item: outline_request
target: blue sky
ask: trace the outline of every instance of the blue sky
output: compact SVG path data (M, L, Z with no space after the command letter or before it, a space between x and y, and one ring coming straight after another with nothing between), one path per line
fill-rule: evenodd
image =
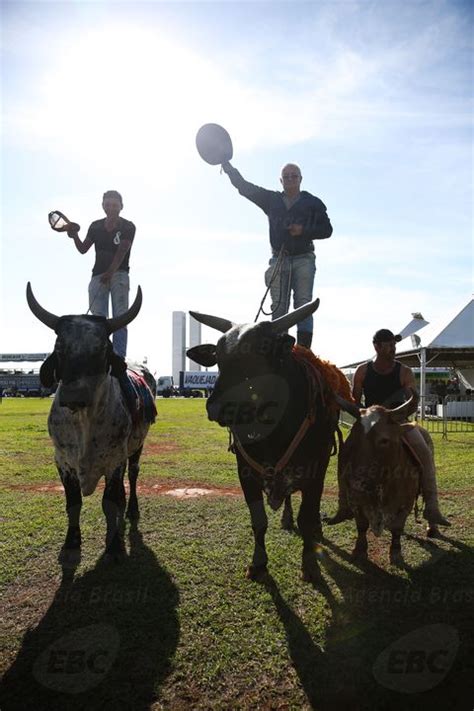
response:
M129 356L147 357L152 369L163 375L171 370L171 311L191 309L223 316L237 322L252 322L264 292L263 275L270 254L265 214L234 191L226 176L200 159L193 142L201 124L214 121L227 127L234 142L234 164L251 182L279 190L279 168L288 161L301 165L304 188L324 200L334 228L332 239L316 243L317 267L315 293L322 301L315 318L315 352L341 365L372 354L371 336L378 327L400 330L417 310L429 321L447 321L469 301L472 291L472 116L473 10L469 2L244 2L186 3L68 2L2 3L2 53L1 352L51 351L55 337L29 313L24 294L29 279L42 306L58 314L85 312L93 254L79 255L70 239L49 230L47 213L56 208L81 224L83 238L90 222L102 216L101 197L106 189L118 189L124 198L123 216L134 221L138 229L130 260L132 295L140 283L144 293L143 311L129 329ZM204 328L204 341L214 340L217 334Z

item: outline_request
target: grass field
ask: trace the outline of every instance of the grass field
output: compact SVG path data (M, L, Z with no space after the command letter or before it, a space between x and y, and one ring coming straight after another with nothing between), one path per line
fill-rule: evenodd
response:
M99 491L84 501L82 519L83 557L75 576L62 572L56 560L66 529L63 495L51 485L58 483L46 421L51 400L7 400L0 405L2 592L3 607L1 665L4 676L1 709L95 709L144 711L148 709L315 709L323 711L386 709L473 709L472 623L474 566L472 525L474 434L458 434L447 442L434 435L442 507L453 523L443 540L426 541L423 526L410 517L402 543L407 566L401 571L388 564L388 534L369 540L370 563L361 569L350 560L355 528L351 522L325 529L326 540L320 550L321 581L313 586L300 580L301 538L280 530L279 515L269 511L268 549L270 574L263 583L249 582L243 575L252 553L252 537L248 513L242 496L230 495L238 484L233 456L227 452L227 433L207 421L203 400L158 400L159 420L151 429L142 460L140 483L148 485L139 495L141 518L137 526L127 526L127 559L122 565L106 566L101 561L105 531ZM157 493L156 484L168 484L168 488L190 486L218 487L221 494L183 499ZM335 462L331 461L322 502L322 510L331 514L336 507Z

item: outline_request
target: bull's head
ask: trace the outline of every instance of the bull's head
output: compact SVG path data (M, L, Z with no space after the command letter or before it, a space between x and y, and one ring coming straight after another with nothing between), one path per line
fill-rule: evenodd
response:
M109 319L103 317L83 315L57 316L45 310L37 301L28 282L26 294L29 307L33 314L44 324L55 331L57 335L54 351L43 364L40 371L41 382L46 387L50 387L55 381L60 382L59 397L59 404L75 410L91 404L96 386L110 370L115 374L125 370L126 366L124 361L114 353L109 338L110 334L129 324L138 315L142 301L142 292L139 286L134 303L123 315Z
M411 390L411 395L409 399L397 408L389 409L379 405L375 405L368 408L360 408L353 403L349 403L339 396L335 396L339 406L357 419L353 429L354 437L357 437L358 451L364 450L363 459L375 459L380 462L390 460L400 443L401 431L399 425L407 421L408 417L416 411L418 402L418 396L415 390Z
M392 409L383 408L383 410L387 415L390 421L395 424L402 423L407 420L409 416L416 412L419 399L418 394L415 390L410 389L411 394L409 399L396 408ZM369 412L370 408L361 408L354 403L349 402L337 394L335 394L335 398L341 409L349 413L358 421L367 413Z
M291 384L288 378L288 370L294 340L286 331L315 311L319 305L319 298L286 315L272 321L255 324L236 324L227 319L195 312L189 312L196 320L223 333L217 344L204 344L190 349L186 352L189 358L206 367L217 365L220 373L213 392L206 404L209 419L232 428L238 435L242 443L254 443L260 441L273 432L280 422L290 400Z

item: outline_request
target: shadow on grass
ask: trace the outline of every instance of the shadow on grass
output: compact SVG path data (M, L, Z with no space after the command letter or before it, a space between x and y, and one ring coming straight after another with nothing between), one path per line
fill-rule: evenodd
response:
M331 611L331 621L327 626L325 643L317 644L302 620L283 597L274 579L269 575L262 583L272 599L279 617L285 629L289 654L311 708L321 711L400 711L419 710L421 703L432 711L440 709L472 710L473 689L472 632L469 601L473 598L474 562L471 549L455 541L457 550L443 553L433 564L408 571L405 578L384 570L369 562L363 569L348 568L349 555L339 547L326 540L325 544L331 551L322 560L326 572L335 585L329 584L321 575L321 581L314 584L315 594L323 596ZM431 649L430 628L437 624L442 632L460 639L444 669L420 668L418 661L411 669L403 665L413 652L417 660L428 657ZM382 667L381 654L393 644L398 645L396 660L402 664ZM452 643L440 637L436 642L442 651ZM334 592L337 586L339 592L336 599Z
M132 524L129 532L130 556L120 565L107 566L99 559L94 569L75 579L73 571L64 570L61 584L50 607L35 629L27 631L16 659L4 676L1 707L3 711L22 709L48 710L81 709L120 711L145 711L150 709L169 671L179 638L179 626L176 610L179 598L178 592L168 572L160 565L151 549L145 545L136 524Z

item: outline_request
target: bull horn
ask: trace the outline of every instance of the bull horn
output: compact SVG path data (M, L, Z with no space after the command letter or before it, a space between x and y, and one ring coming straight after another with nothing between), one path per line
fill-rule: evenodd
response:
M293 326L308 317L318 309L320 302L319 297L316 300L308 303L298 308L292 312L273 320L271 324L274 333L280 333L286 331Z
M30 282L27 282L26 296L29 307L32 312L40 321L51 329L55 330L59 320L59 317L45 310L37 301L33 294Z
M359 420L361 416L360 409L356 404L348 401L341 397L338 393L334 393L334 397L339 406L343 411L347 412L353 416L357 420Z
M142 291L140 286L138 286L136 297L131 307L124 313L118 316L106 320L107 332L109 335L126 326L138 315L142 304Z
M418 405L419 399L418 394L414 389L410 388L412 394L410 398L398 407L387 411L390 415L393 420L397 421L401 421L405 420L412 414L416 411Z
M200 312L189 311L189 313L194 319L203 324L219 331L225 333L232 328L235 324L228 320L220 317L199 313Z

